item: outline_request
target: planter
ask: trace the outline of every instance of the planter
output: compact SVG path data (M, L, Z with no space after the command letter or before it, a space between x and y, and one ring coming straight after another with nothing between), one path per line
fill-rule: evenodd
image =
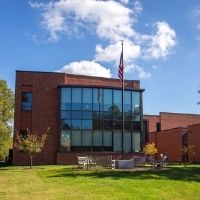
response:
M115 160L115 169L130 169L134 168L134 160Z

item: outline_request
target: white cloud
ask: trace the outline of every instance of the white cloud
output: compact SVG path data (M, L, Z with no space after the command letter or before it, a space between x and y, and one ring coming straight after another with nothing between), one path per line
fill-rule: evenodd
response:
M131 37L134 33L132 27L133 19L130 15L135 12L136 13L140 12L139 2L133 7L136 8L132 10L127 7L123 6L120 2L109 0L110 1L82 0L77 0L73 1L69 0L59 0L59 1L47 3L48 4L40 3L29 3L34 8L38 8L42 9L42 25L50 34L52 39L57 40L60 33L71 34L76 33L78 29L81 30L82 28L86 29L90 29L91 25L95 30L97 35L102 38L106 38L113 41L119 40L122 38Z
M50 40L57 41L61 35L69 35L75 37L79 37L89 32L91 34L96 34L98 39L104 39L107 45L97 44L94 56L94 61L86 61L74 62L63 67L62 70L66 70L70 73L85 73L98 76L98 74L107 74L106 77L111 76L109 71L97 63L98 62L114 63L118 67L121 50L121 40L124 40L124 62L127 72L136 71L138 72L140 78L150 78L151 74L147 72L141 67L136 64L138 59L145 59L150 60L163 58L165 59L171 52L172 47L174 47L176 43L176 33L167 22L156 22L154 25L154 34L143 34L136 31L133 26L137 22L138 16L143 11L141 1L137 0L134 1L124 0L58 0L56 1L51 1L48 3L30 3L30 6L41 11L41 25L50 35Z
M100 44L96 46L96 52L95 59L96 61L113 62L118 63L119 61L120 56L122 47L121 44L121 42L116 42L116 43L108 45L107 47L103 48ZM124 41L124 59L126 63L132 62L132 61L140 56L140 47L139 45L135 45L130 41Z
M136 64L130 64L126 66L125 67L125 72L130 73L136 73L134 72L138 73L138 76L139 78L145 80L143 79L147 79L151 78L151 73L149 72L145 72L144 68L143 68L140 66Z
M105 77L110 78L112 76L110 70L93 61L81 61L79 62L73 62L64 66L59 70L56 71L58 72L62 72L72 74L84 75L91 76Z
M155 35L150 36L152 37L147 37L147 40L149 40L149 48L146 49L148 50L144 50L146 59L147 58L150 59L154 58L155 59L162 58L166 58L166 56L170 54L170 51L173 46L175 46L176 42L176 35L175 31L171 28L167 22L157 22L156 24L155 22L156 31Z

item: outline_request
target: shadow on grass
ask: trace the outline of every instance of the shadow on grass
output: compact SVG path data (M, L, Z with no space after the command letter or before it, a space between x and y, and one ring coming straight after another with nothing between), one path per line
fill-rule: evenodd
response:
M52 178L55 177L70 177L77 178L81 177L102 178L111 178L115 180L124 179L140 179L138 180L155 179L159 180L162 179L174 180L187 181L191 181L200 182L200 166L192 166L187 168L179 167L170 167L166 169L160 170L135 171L112 171L108 170L98 171L94 170L88 171L76 168L64 168L56 170L52 170L48 171L50 172L55 175L48 176Z

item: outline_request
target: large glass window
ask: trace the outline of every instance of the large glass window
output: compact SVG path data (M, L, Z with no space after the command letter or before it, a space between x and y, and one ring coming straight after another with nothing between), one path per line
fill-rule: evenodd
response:
M32 92L23 92L22 95L22 99L21 104L22 110L27 111L31 111L32 109Z
M63 151L109 151L120 152L122 148L122 92L118 89L113 89L70 87L61 87L60 92L60 149ZM141 116L140 93L139 91L125 90L124 93L124 139L123 137L124 145L124 152L140 151L141 136L140 132L141 128ZM32 102L32 92L31 95L26 94L30 100L26 100L25 106L33 105L27 102Z

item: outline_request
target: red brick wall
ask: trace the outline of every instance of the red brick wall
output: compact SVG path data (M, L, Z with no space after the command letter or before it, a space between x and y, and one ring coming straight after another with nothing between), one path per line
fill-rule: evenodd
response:
M149 132L153 132L157 131L157 129L156 125L159 121L160 123L160 116L154 115L145 115L144 114L143 119L148 121L149 126L148 129L149 127Z
M187 127L187 126L200 123L200 115L190 114L172 113L168 113L162 112L158 115L144 115L143 118L144 120L148 120L149 124L149 132L153 132L157 131L156 128L157 128L156 125L159 121L161 124L161 130L165 130L180 127Z
M191 158L189 159L196 161L196 162L200 162L200 124L195 124L197 125L192 125L188 127L188 144L190 145L194 145L194 150L195 154L191 156Z
M157 133L157 141L156 143L158 151L158 155L159 157L160 153L167 153L169 157L169 161L172 162L178 162L182 157L181 149L182 147L182 137L183 129L181 128L174 128L176 129L171 129L163 131Z
M65 78L65 84L73 85L77 85L94 86L111 87L116 87L121 88L121 83L120 83L119 79L102 78L94 77L83 76L71 75L66 75ZM138 89L140 89L140 82L138 81L126 80L125 83L125 88Z
M185 114L169 113L160 113L161 126L161 130L164 130L179 127L187 127L187 126L200 123L200 115L189 114Z
M65 79L65 75L60 73L39 73L21 72L17 72L16 76L16 80L15 117L14 127L18 132L27 128L40 132L45 130L50 127L45 147L41 153L37 155L34 159L34 164L56 164L56 156L58 141L58 105L59 107L58 98L58 92L57 85L64 83ZM25 91L27 92L32 91L32 112L21 111L21 93ZM13 164L28 164L29 161L24 154L19 152L14 148L13 155Z
M185 129L179 128L174 128L176 129L171 129L160 131L162 132L157 132L149 133L149 142L151 143L155 143L156 147L158 151L157 155L157 159L160 159L160 154L167 153L169 157L169 161L172 162L178 162L182 157L181 149L182 147L182 134L185 133Z
M156 134L158 133L154 132L150 132L152 133L149 133L148 138L148 143L152 143L156 144Z
M121 87L119 79L113 79L93 77L82 76L72 75L67 75L63 73L53 73L31 72L27 72L17 71L16 76L15 104L15 113L14 130L20 131L21 130L25 130L28 128L34 131L42 132L43 131L50 127L50 129L45 146L42 151L42 152L35 156L33 163L36 164L47 164L66 163L65 160L72 160L76 158L71 159L66 157L60 156L64 154L58 153L59 137L58 127L59 96L57 87L60 85L77 85L96 86ZM32 92L32 112L25 111L21 111L21 96L22 92ZM18 165L22 164L24 165L29 164L29 160L25 154L18 152L14 147L13 154L13 164ZM125 88L140 89L140 81L125 81ZM14 141L15 139L15 133L14 135ZM69 154L73 155L74 153Z

